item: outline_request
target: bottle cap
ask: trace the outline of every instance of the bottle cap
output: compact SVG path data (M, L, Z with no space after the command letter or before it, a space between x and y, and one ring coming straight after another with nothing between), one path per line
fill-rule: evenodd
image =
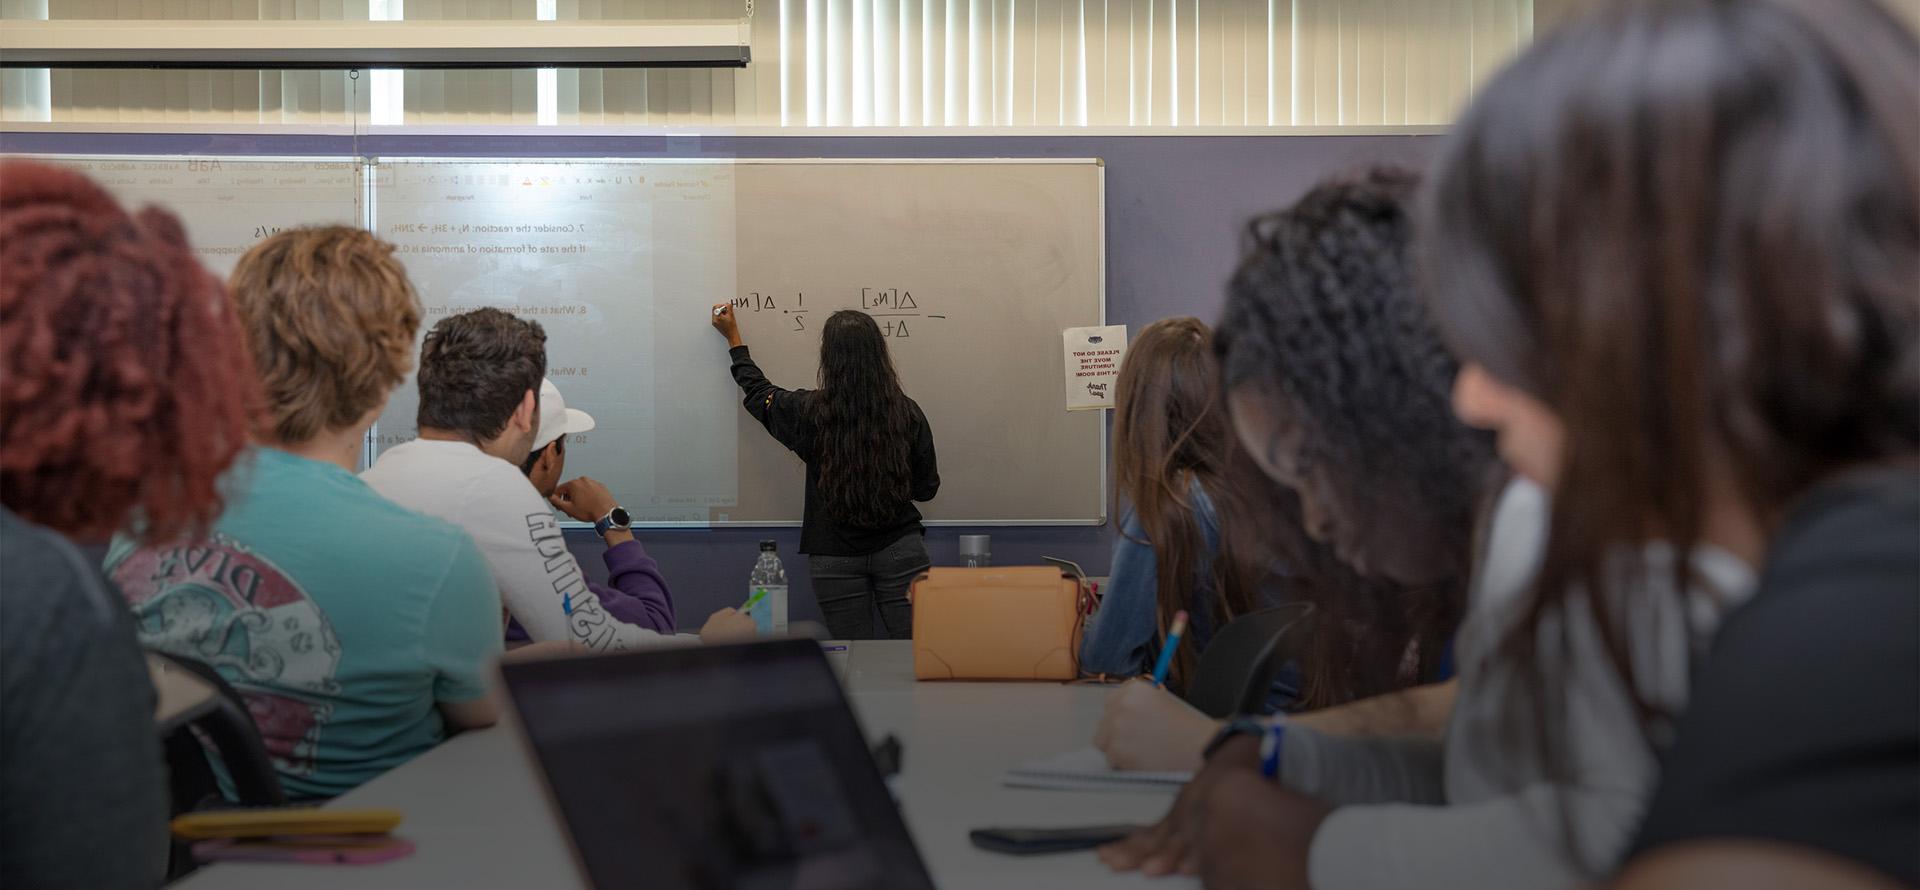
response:
M761 552L777 552L777 541L770 539L760 541L759 547Z

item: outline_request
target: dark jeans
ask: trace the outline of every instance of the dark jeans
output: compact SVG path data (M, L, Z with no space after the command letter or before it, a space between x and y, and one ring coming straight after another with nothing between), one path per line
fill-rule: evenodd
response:
M885 630L884 638L909 639L912 631L912 607L907 594L912 581L931 565L922 534L909 533L881 550L865 556L840 556L810 555L809 566L814 595L832 636L837 639L876 639L873 614L877 605Z

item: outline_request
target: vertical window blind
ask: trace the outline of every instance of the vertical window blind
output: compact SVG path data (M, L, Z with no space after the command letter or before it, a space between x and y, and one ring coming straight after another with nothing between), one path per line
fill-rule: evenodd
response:
M1533 36L1533 0L77 0L1 0L14 18L343 19L651 19L751 17L752 64L745 69L363 72L357 80L338 72L5 71L6 119L86 122L472 124L800 127L1203 127L1445 124L1481 80Z

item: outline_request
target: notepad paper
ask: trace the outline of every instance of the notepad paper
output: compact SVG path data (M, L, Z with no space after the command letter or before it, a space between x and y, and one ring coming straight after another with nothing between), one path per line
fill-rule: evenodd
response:
M1128 771L1112 769L1101 751L1088 747L1029 762L1008 770L1002 777L1002 784L1009 787L1074 791L1146 793L1159 792L1175 792L1192 778L1192 773L1179 771Z

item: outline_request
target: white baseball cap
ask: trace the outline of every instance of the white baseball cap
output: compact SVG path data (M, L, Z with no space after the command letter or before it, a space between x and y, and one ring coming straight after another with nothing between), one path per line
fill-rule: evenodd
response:
M539 401L540 416L538 430L530 452L536 452L563 435L586 432L595 428L595 421L589 414L576 409L568 408L558 389L550 379L543 379Z

